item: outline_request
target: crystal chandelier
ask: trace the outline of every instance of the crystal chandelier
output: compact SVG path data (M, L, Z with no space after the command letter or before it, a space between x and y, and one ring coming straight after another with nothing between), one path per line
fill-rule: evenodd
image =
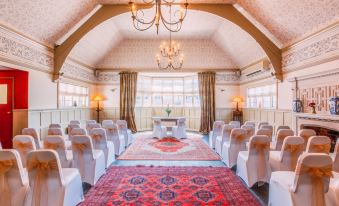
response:
M170 39L168 44L165 42L161 43L160 48L160 54L157 54L156 57L158 68L162 70L179 70L182 68L183 64L183 54L180 55L181 50L180 49L180 44L176 42L172 41L172 36L170 31ZM167 65L162 65L162 63L161 59L163 59L163 58L167 59Z
M162 5L163 6L169 6L169 7L171 11L172 5L175 5L175 0L144 0L142 1L146 4L154 4L155 6L155 16L151 19L147 21L144 19L145 15L143 11L144 10L138 10L134 2L132 1L129 2L129 6L132 14L133 25L137 30L142 31L148 30L150 28L155 24L156 25L157 33L158 35L159 29L160 21L162 22L166 29L172 32L177 32L181 30L182 26L182 24L186 16L188 4L186 0L184 4L184 9L180 9L174 12L173 16L175 20L172 21L172 13L170 10L170 18L168 21L163 15ZM176 4L179 5L181 4Z

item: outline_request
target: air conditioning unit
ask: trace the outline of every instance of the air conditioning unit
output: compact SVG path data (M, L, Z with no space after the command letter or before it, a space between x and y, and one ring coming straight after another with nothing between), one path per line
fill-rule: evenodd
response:
M254 64L253 64L242 70L242 74L247 77L255 76L256 75L262 72L267 71L270 69L269 66L269 61L265 59L266 60L263 60Z

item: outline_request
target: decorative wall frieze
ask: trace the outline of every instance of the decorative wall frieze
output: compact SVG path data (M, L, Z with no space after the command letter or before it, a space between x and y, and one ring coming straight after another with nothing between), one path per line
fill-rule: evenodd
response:
M61 72L65 73L64 74L63 76L69 78L77 80L85 81L86 82L95 83L97 79L94 75L94 71L90 69L84 67L80 65L68 60L69 61L66 61L62 67Z
M103 72L99 72L99 73L96 79L97 84L119 84L120 80L120 77L118 72L110 72L107 71Z
M217 72L216 75L216 84L237 84L239 83L240 75L240 71L232 71L228 72Z

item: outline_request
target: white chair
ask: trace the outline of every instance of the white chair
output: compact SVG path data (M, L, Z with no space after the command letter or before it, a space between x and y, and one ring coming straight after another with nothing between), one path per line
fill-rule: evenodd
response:
M237 162L237 170L236 172L238 176L242 178L248 187L252 187L256 182L260 187L264 183L269 183L271 171L269 161L269 155L270 143L269 138L265 135L255 135L250 138L249 145L249 151L240 151L238 155Z
M183 139L187 138L186 130L186 126L185 122L186 120L185 118L181 118L177 120L177 125L172 127L172 136L177 139Z
M89 125L92 124L97 124L96 120L86 120L85 124L86 126L86 130L89 134ZM96 128L95 126L94 128Z
M333 171L337 172L338 174L339 172L339 141L337 140L334 151L335 152L330 154L330 155L333 161Z
M329 155L318 153L304 153L299 157L295 172L291 171L280 171L272 172L270 181L269 192L269 206L304 206L308 205L325 206L335 206L332 204L327 204L325 194L329 189L330 178L332 175L332 160Z
M251 125L244 125L240 127L245 130L246 130L246 138L248 142L249 140L255 133L255 127Z
M153 130L152 137L155 137L161 139L165 137L167 137L167 130L166 126L162 126L161 123L161 119L159 118L154 118L153 121Z
M106 128L106 126L114 124L113 120L103 120L102 123L102 127L105 128Z
M271 149L274 150L280 151L281 149L285 138L289 136L294 136L294 131L290 129L281 129L279 130L278 131L276 137L276 141L274 142L272 142Z
M91 130L97 128L101 128L101 125L97 123L90 123L86 124L86 129L88 134L89 134Z
M225 142L228 142L230 140L230 136L231 132L234 127L233 125L229 125L225 124L224 126L223 124L222 131L221 135L217 136L216 140L215 147L216 152L220 155L222 155L222 148Z
M78 135L87 135L87 133L85 129L81 128L76 128L72 129L70 134L69 135L69 139L72 140L72 137Z
M215 121L213 124L213 128L211 132L210 130L209 137L209 146L213 149L215 148L216 140L216 138L219 136L221 136L222 131L224 123L225 125L224 121Z
M273 134L274 130L272 125L262 125L260 129L263 130L269 130L271 132L269 136L267 137L269 137L271 142L273 141Z
M29 135L33 137L36 148L37 149L43 148L42 147L40 140L41 142L41 140L36 130L37 129L31 128L24 128L22 131L22 135Z
M81 122L80 124L80 121L76 120L71 120L69 124L76 124L80 126Z
M315 136L316 136L316 132L314 130L310 129L303 129L299 131L298 136L302 137L304 140L304 150L306 150L307 144L310 137Z
M288 126L278 126L276 130L276 132L277 134L279 130L282 129L292 129Z
M128 125L126 120L117 120L116 123L118 127L120 135L121 133L125 138L125 145L126 147L134 142L134 137L131 131L131 130L128 129Z
M104 152L106 163L106 168L107 168L112 164L115 159L115 149L114 145L112 141L107 141L107 138L105 129L101 128L95 128L90 131L90 135L92 139L92 144L93 142L94 149L98 150L102 150Z
M60 136L64 138L65 142L66 149L67 148L71 148L71 142L68 138L67 136L66 138L63 134L62 130L59 128L49 128L48 131L48 135L56 136Z
M80 125L78 124L69 124L67 128L68 139L71 140L71 134L73 129L80 128Z
M236 163L238 155L239 152L242 151L246 150L246 131L243 129L239 128L235 128L231 130L230 141L226 142L224 142L222 150L222 159L225 164L230 168L231 168L236 165Z
M26 201L26 206L30 205L34 206L35 205L61 206L73 206L78 204L84 200L82 184L80 175L78 170L74 168L62 168L59 160L58 155L54 150L48 150L44 149L44 150L35 151L28 154L27 161L27 167L29 178L30 189Z
M303 146L304 142L303 138L296 136L288 136L283 140L283 144L280 151L270 151L270 155L269 160L272 172L273 171L295 171L296 166L298 158L303 152Z
M260 129L256 131L255 135L265 135L269 137L270 141L272 141L273 130L267 129Z
M5 149L0 151L0 181L0 188L2 188L0 196L0 205L7 206L5 205L12 206L20 206L24 205L24 201L26 196L29 189L29 182L27 172L23 167L19 153L15 150L11 149Z
M251 126L255 128L255 122L253 121L247 121L243 124L246 126Z
M120 155L125 149L125 140L124 136L120 134L118 128L116 124L111 124L113 125L107 125L105 129L106 131L107 138L108 140L113 142L114 143L115 153L116 155Z
M56 128L57 128L61 129L61 125L59 124L53 123L55 124L50 124L49 127L49 129Z
M88 136L75 135L72 139L73 162L73 167L78 168L81 176L82 182L85 182L91 185L95 185L98 180L105 172L106 165L105 156L102 150L94 150L91 138Z
M258 128L258 130L261 129L262 126L265 125L269 125L269 123L267 122L259 122L257 130Z
M58 135L49 135L44 138L44 149L50 149L56 151L58 155L62 168L71 168L72 166L73 155L71 150L67 150L66 144L64 139L62 136Z
M235 129L236 128L240 128L240 122L238 121L231 121L230 120L229 125L233 125Z
M13 148L17 150L19 152L23 167L26 167L26 158L28 153L32 151L36 150L36 148L33 137L29 135L18 135L13 138Z
M313 136L309 138L308 141L306 149L307 154L308 153L322 153L329 154L330 152L331 145L331 141L329 137L325 136Z

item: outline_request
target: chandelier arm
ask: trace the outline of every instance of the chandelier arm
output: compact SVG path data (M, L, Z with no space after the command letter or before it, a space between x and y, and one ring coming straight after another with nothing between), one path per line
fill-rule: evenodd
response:
M145 28L141 28L139 25L139 22L135 23L135 21L133 21L133 24L134 28L140 31L146 31L147 30L154 25L154 22L150 24L146 27ZM147 24L142 24L145 25Z
M171 20L169 21L165 20L167 19L165 18L161 15L162 22L167 24L169 25L173 25L177 24L182 23L185 18L187 14L187 9L186 9L184 14L183 17L178 19L177 21L173 22ZM180 12L178 9L175 13ZM175 15L174 16L175 18Z
M157 0L150 0L149 2L145 0L142 1L146 4L152 4Z
M144 17L145 15L143 11L141 10L139 10L135 13L137 14L133 17L132 15L133 20L137 21L142 24L146 24L150 25L148 24L153 24L156 18L157 17L155 17L148 22L145 22ZM141 12L143 16L143 17L142 19L139 15L138 17L138 12Z
M165 27L165 28L171 32L179 32L180 31L182 27L182 23L178 24L175 25L176 27L176 29L169 28L171 27L169 26L174 26L172 25L168 25L163 22L163 24Z

